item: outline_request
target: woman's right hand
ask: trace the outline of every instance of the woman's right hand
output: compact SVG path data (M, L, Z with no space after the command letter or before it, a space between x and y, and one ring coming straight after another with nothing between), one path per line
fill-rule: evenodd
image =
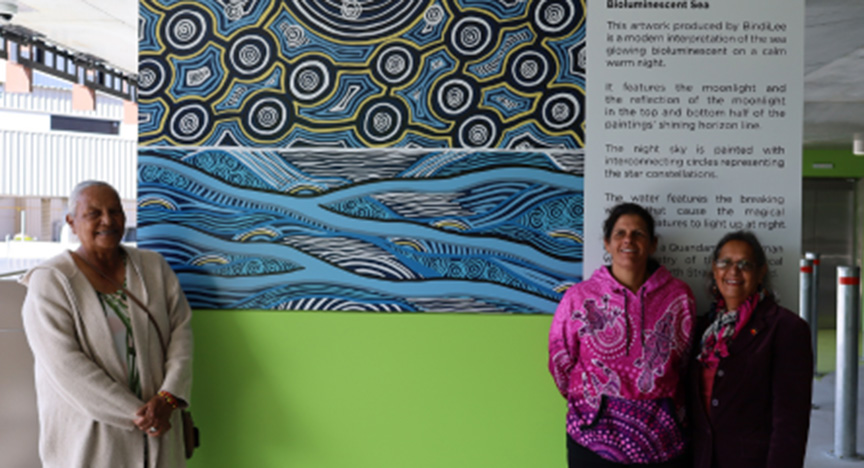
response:
M147 403L136 411L134 423L140 429L152 437L158 437L167 432L171 429L170 418L174 408L164 400L160 395L154 395Z

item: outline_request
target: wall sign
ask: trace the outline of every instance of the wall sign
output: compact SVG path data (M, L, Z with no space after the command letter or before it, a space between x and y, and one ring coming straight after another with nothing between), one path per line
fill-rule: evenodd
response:
M797 303L801 226L801 158L802 144L804 3L775 0L755 2L616 0L589 3L589 18L604 18L588 23L589 111L586 157L585 275L604 262L601 225L609 207L622 201L634 201L649 207L657 217L660 247L656 257L678 277L689 282L703 310L707 305L707 289L711 250L724 233L744 229L757 233L767 250L773 285L787 306Z

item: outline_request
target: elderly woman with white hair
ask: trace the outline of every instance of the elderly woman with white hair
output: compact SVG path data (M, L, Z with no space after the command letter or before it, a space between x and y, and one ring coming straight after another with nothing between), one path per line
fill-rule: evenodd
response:
M39 454L44 467L140 467L153 468L186 466L180 409L188 406L191 388L192 352L191 311L175 275L160 254L121 245L126 218L117 191L105 182L87 181L77 185L71 195L66 221L82 243L76 251L67 251L29 270L20 281L28 290L22 313L26 335L35 359L35 375L40 428Z

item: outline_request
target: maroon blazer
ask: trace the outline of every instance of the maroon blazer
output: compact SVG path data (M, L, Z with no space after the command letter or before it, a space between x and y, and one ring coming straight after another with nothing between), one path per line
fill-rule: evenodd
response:
M810 418L813 375L813 357L809 325L792 312L778 305L772 299L764 299L759 303L750 320L729 345L729 356L720 360L712 391L710 411L706 410L701 389L701 365L695 358L699 352L701 337L710 322L709 317L701 317L697 327L696 342L690 368L688 398L694 468L803 468Z

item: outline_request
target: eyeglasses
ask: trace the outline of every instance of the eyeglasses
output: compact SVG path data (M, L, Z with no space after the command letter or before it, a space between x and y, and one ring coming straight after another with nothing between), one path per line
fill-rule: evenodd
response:
M714 262L714 264L718 269L722 270L726 270L730 268L734 265L742 272L751 272L756 269L756 265L754 262L744 259L740 260L736 262L728 258L723 259L719 259Z

